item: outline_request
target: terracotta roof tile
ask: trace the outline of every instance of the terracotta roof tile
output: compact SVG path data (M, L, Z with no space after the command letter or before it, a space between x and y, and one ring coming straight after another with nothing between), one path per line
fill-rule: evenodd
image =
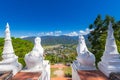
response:
M108 79L103 73L98 70L79 70L78 73L81 80L108 80Z
M16 74L12 79L13 80L38 80L39 76L40 78L41 73L39 72L20 72Z

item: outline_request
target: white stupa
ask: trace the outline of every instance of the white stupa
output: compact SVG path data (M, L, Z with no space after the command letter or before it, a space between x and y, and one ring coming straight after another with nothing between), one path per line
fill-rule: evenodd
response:
M77 70L95 70L96 69L95 64L95 57L87 48L84 37L81 35L79 37L79 42L77 48L77 53L78 55L76 59L78 59L73 62L73 67L74 65Z
M41 45L41 38L37 37L36 39L35 37L35 44L32 51L25 55L25 60L27 69L32 70L37 70L35 69L39 70L37 69L43 69L43 55L44 51Z
M79 37L79 42L77 48L76 47L77 53L78 55L76 59L78 60L73 61L72 68L72 80L80 80L80 78L78 74L78 71L81 70L88 70L93 71L91 70L96 70L95 63L95 57L87 48L84 37L81 35Z
M87 48L84 37L81 35L79 37L79 43L77 47L77 51L78 57L77 55L77 60L80 66L79 67L80 70L95 70L96 69L95 64L95 57Z
M102 60L98 63L98 67L106 76L110 76L108 75L112 72L120 72L120 56L118 52L115 40L113 33L114 32L112 27L112 23L110 21L108 28L108 35L106 41L105 50L101 59Z
M78 53L77 59L78 65L79 63L78 69L83 70L95 70L96 69L95 64L95 57L87 48L84 37L81 35L79 37L79 43L77 47L77 55Z
M11 71L12 70L13 71L13 75L14 75L22 69L22 65L18 62L18 58L15 54L13 48L11 40L10 32L9 28L9 24L7 22L5 33L5 41L3 50L2 55L3 60L0 62L0 71Z
M50 65L48 60L44 60L43 54L44 52L44 50L41 45L41 38L37 37L35 39L35 43L32 51L25 55L25 59L24 57L26 64L26 69L22 71L25 72L23 71L28 72L41 72L42 73L40 79L41 80L50 80Z

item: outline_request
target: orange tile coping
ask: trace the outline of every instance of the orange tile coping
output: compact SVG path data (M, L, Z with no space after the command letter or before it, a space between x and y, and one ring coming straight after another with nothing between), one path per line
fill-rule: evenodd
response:
M51 80L73 80L71 78L67 78L61 77L54 77L56 78L51 78Z
M81 80L109 80L101 71L97 70L79 70L78 72L80 79Z
M20 72L16 74L12 79L13 80L38 80L41 74L40 72Z

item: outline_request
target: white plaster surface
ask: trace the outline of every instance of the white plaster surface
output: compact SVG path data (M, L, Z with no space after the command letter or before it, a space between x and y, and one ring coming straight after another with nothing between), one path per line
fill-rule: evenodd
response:
M101 56L101 60L98 64L98 68L107 76L110 76L108 75L112 72L120 72L120 56L118 52L115 40L113 33L114 32L112 28L112 24L110 21L108 28L108 35L106 41L105 50L102 57Z
M18 57L15 55L12 44L10 34L9 24L7 22L5 33L5 41L3 50L2 55L3 60L0 62L0 71L11 71L12 70L13 71L13 75L14 75L22 69L22 65L18 62Z
M29 72L41 72L42 73L39 80L50 80L50 65L48 60L44 60L43 54L44 52L44 50L41 45L41 38L37 37L35 39L35 43L32 51L25 55L25 59L24 57L26 64L26 69L25 69L22 71Z
M87 48L84 37L81 35L79 37L79 43L77 47L77 53L78 55L76 59L78 60L75 62L77 65L79 64L78 69L85 70L95 70L96 69L95 64L95 57ZM76 62L77 62L78 63L76 63Z
M84 37L81 35L79 37L79 43L76 49L77 51L78 56L75 58L78 60L73 61L73 63L71 67L72 67L72 80L80 80L80 78L77 71L80 70L96 70L95 63L95 57L87 48Z

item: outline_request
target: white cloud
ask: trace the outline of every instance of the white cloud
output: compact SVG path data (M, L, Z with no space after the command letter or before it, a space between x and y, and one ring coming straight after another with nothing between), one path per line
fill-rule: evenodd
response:
M55 31L56 34L61 34L63 32L61 31Z
M82 35L86 35L90 33L90 32L94 30L92 29L90 29L86 28L84 32L84 30L80 30L79 32L74 31L64 35L71 36L79 36L81 34Z
M22 39L23 38L30 37L28 36L21 36L20 38Z
M90 29L86 28L85 30L81 30L78 32L74 31L69 33L64 34L62 31L58 31L48 32L41 32L36 35L38 36L58 36L62 35L71 36L79 36L81 34L82 35L86 35L90 33L90 31L93 31L93 29ZM19 38L22 38L29 37L30 33L28 36L22 36ZM31 34L31 36L32 36L32 35Z
M36 34L39 36L60 36L62 33L62 31L55 31L53 32L43 32Z
M62 33L62 31L55 31L54 35L55 33L55 36L60 36Z
M44 36L46 34L43 32L39 33L36 35L40 36Z
M80 35L76 32L74 31L72 32L71 32L67 34L64 35L71 36L76 36Z
M82 35L86 35L90 33L90 31L93 31L93 29L89 29L87 27L85 31L81 30L78 32Z
M55 34L52 32L48 32L44 34L47 36L53 36Z

